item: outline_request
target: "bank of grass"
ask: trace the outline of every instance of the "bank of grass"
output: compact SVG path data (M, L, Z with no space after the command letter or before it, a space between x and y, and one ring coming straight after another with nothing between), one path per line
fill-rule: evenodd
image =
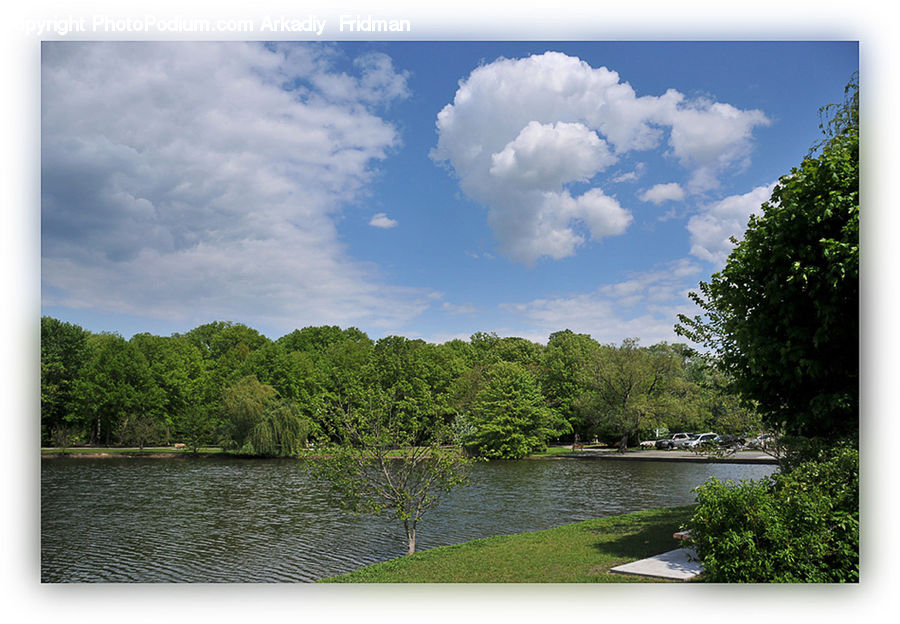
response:
M611 573L610 568L665 552L680 546L672 536L690 517L694 506L643 511L560 526L547 530L475 540L467 543L436 548L365 567L345 575L323 579L319 582L340 583L581 583L666 582L658 579Z
M47 447L41 448L42 455L157 455L161 454L184 455L189 455L194 453L189 449L175 449L171 446L154 447L148 446L142 449L135 447L68 447L64 448L56 447ZM225 453L220 447L201 447L196 453L205 455Z
M580 453L582 449L572 449L571 445L567 446L555 446L547 447L545 450L532 453L526 458L548 458L564 456L571 456ZM585 445L585 449L593 449L608 448L601 445Z

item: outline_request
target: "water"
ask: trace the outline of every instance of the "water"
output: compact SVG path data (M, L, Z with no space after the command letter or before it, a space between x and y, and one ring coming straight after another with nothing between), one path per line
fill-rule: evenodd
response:
M289 460L72 458L43 460L41 480L41 576L43 582L307 582L406 554L405 534L400 522L346 514L315 484L300 462ZM494 535L544 529L561 524L644 509L694 503L692 489L712 475L721 479L757 479L774 471L772 466L659 462L524 460L476 464L470 487L454 490L419 523L417 545L418 550Z

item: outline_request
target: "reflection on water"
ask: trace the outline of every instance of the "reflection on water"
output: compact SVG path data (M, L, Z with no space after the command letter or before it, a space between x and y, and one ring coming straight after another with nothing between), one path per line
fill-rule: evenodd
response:
M346 572L368 564L403 555L407 551L402 525L387 520L345 514L317 487L300 462L289 460L177 459L78 459L49 459L42 461L41 524L41 574L43 582L303 582ZM692 489L712 475L721 479L757 479L774 471L772 466L655 462L526 460L480 463L474 467L471 486L452 491L419 525L418 550L494 535L544 529L566 523L638 510L694 503Z

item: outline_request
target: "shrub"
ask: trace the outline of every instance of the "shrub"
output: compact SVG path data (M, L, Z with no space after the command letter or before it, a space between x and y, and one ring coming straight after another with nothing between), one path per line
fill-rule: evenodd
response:
M704 579L711 582L859 582L859 560L858 450L843 447L821 455L818 460L805 462L788 473L780 473L761 481L734 483L711 479L697 489L698 505L689 524L699 557L705 569Z

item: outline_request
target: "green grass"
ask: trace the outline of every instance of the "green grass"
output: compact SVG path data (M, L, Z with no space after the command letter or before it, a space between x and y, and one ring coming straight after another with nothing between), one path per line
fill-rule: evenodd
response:
M319 582L346 583L500 583L665 582L657 579L611 573L610 568L674 549L680 545L671 537L690 517L694 506L644 511L565 525L547 530L481 539L462 544L436 548L365 567L345 575L323 579Z
M531 454L526 458L541 458L565 456L569 456L580 453L581 449L574 450L569 446L551 446L542 451L536 452ZM601 445L585 445L585 449L595 449L606 448Z
M108 454L112 455L117 454L122 455L126 454L130 455L172 453L189 455L193 452L188 449L175 449L171 446L155 447L148 446L141 449L136 447L130 448L108 447L76 447L56 448L41 448L41 454L50 455L66 454L70 455L79 454L85 455L96 454ZM220 447L203 447L198 450L198 454L220 454L224 453Z

